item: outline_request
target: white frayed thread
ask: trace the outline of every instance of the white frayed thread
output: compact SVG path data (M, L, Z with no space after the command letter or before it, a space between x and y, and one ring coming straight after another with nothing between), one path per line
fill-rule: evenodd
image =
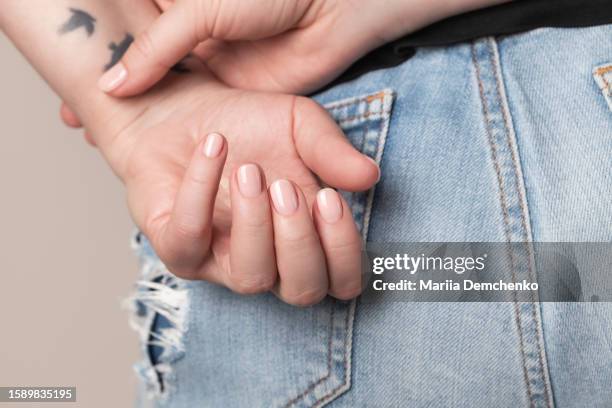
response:
M143 279L136 282L136 288L126 300L126 307L131 310L130 326L139 334L145 357L145 361L135 366L136 370L143 378L147 386L147 397L152 398L159 398L168 392L172 377L172 368L170 363L181 356L184 351L183 336L187 329L186 324L186 317L189 305L188 291L183 286L182 282L170 273L160 260L143 257L141 271ZM168 327L159 328L155 331L151 330L154 319L156 315L162 316L170 323ZM155 365L150 361L148 346L155 346L160 347L162 351ZM144 310L144 314L138 312Z
M185 328L185 310L188 299L186 290L169 286L169 283L144 281L139 281L137 284L138 288L135 293L133 301L142 303L147 309L164 317L171 323L172 327L160 329L159 333L153 332L149 333L153 340L149 341L150 345L168 346L180 349L182 348L182 334Z

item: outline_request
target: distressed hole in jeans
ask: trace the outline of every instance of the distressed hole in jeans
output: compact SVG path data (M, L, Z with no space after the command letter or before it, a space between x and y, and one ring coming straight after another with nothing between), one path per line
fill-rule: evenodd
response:
M127 305L131 312L130 324L138 333L142 347L143 361L135 365L135 369L144 384L148 398L159 398L167 395L174 381L174 375L171 365L184 355L183 337L186 330L186 316L188 308L188 292L181 280L172 275L155 255L149 245L147 240L141 233L137 233L132 240L132 244L140 259L141 269L141 278L136 284L136 288L127 300Z

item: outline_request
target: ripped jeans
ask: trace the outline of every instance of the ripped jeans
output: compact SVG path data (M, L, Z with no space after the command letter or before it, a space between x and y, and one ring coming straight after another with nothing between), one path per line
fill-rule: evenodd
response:
M143 340L143 361L136 366L142 384L139 405L166 407L555 407L612 407L612 305L608 303L388 303L342 302L329 298L309 309L285 305L272 294L244 297L206 282L184 281L171 277L141 234L133 240L142 262L142 278L132 299L134 324ZM578 29L541 29L521 34L419 50L413 58L396 67L372 72L315 96L341 126L352 144L381 164L382 178L373 191L344 194L365 239L371 242L559 242L612 242L612 25Z

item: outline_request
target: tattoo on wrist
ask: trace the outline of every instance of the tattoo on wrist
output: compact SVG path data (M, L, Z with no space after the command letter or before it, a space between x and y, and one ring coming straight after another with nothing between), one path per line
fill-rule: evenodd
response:
M81 28L82 27L86 30L88 38L94 33L95 29L95 25L96 19L94 18L88 13L82 10L74 8L70 8L71 15L69 19L60 27L59 32L61 34L65 34Z
M118 62L119 62L127 50L134 40L134 37L128 32L120 43L111 42L108 47L112 53L110 62L105 65L105 70L108 70Z
M96 20L92 15L82 10L74 8L69 8L71 15L69 19L59 28L58 32L61 35L80 29L81 27L85 29L88 37L89 37L94 33ZM121 60L121 59L135 39L130 33L126 33L123 39L119 43L112 42L107 46L111 51L111 59L104 67L104 71L108 70ZM182 60L171 68L171 71L178 73L189 73L190 71Z

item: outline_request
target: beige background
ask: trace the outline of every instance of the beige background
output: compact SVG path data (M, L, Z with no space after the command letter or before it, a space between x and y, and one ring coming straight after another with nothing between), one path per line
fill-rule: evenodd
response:
M25 386L77 386L78 404L68 404L73 407L131 407L137 382L131 367L138 357L137 337L127 325L127 312L121 308L121 301L128 294L137 275L137 265L129 247L129 237L132 227L125 205L122 187L95 150L85 143L80 131L70 130L62 125L58 116L58 99L4 36L0 35L0 119L0 363L0 386L20 385ZM18 404L22 408L34 405Z

